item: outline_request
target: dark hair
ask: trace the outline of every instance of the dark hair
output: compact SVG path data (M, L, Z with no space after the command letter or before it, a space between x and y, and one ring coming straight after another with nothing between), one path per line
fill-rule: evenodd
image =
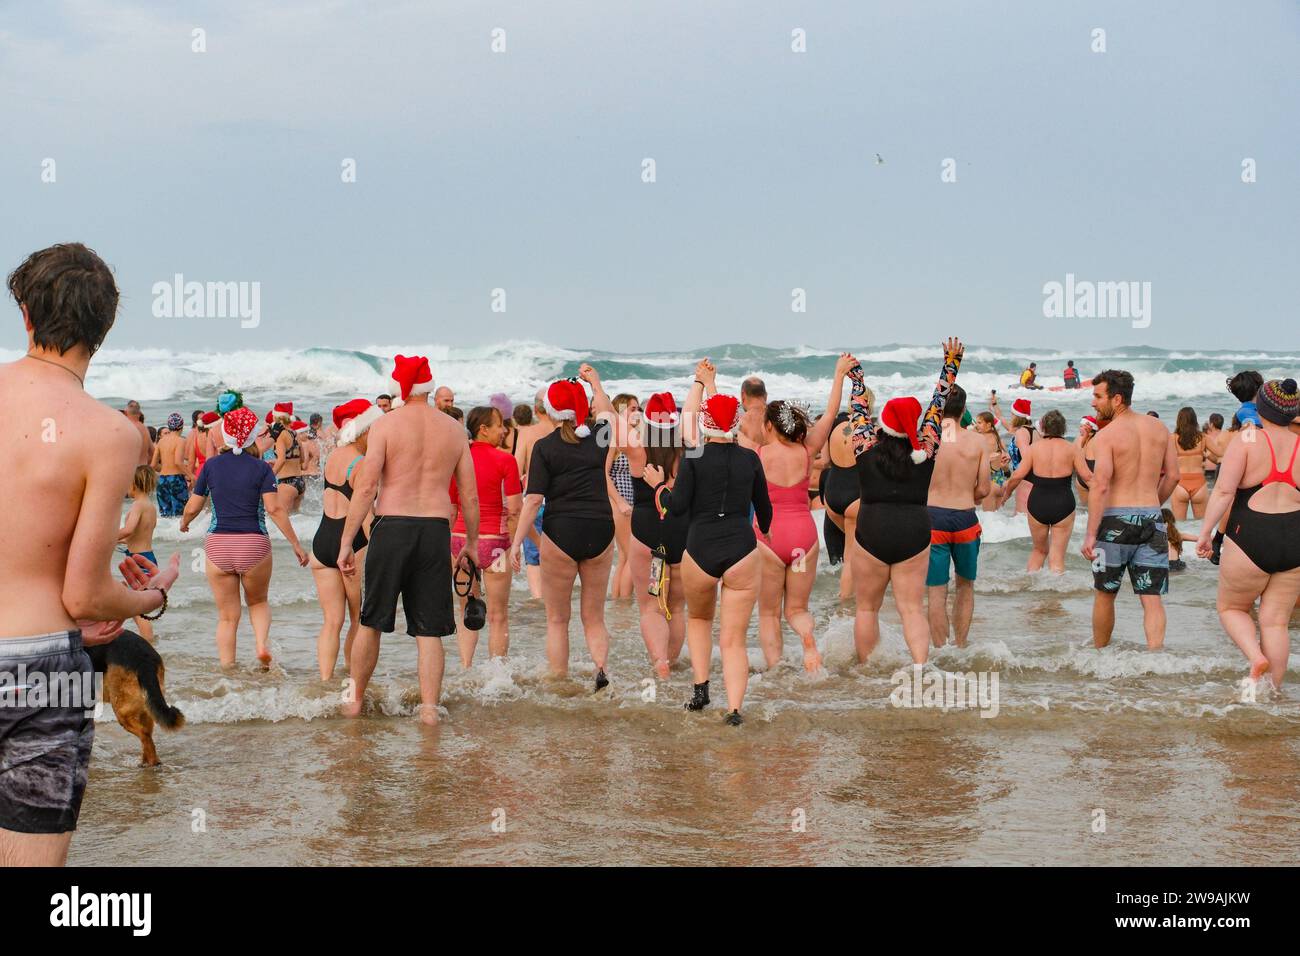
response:
M471 440L478 440L481 427L493 425L494 416L500 417L500 411L492 406L476 406L470 411L466 420L466 428Z
M766 400L767 396L766 388L762 379L756 376L747 377L742 383L741 388L741 394L742 400L746 398L760 398Z
M378 401L385 400L392 401L392 396L388 394L379 394L376 399L376 404Z
M98 349L115 321L119 295L111 270L94 252L81 243L55 245L33 253L8 276L8 287L16 302L25 309L33 330L33 342L39 348L57 351L60 355L80 345L93 355Z
M1158 412L1154 410L1148 410L1146 413L1147 416L1152 418L1159 419L1160 417Z
M1264 383L1261 373L1253 370L1246 370L1238 373L1231 378L1227 380L1227 389L1243 404L1254 400L1258 392Z
M1064 416L1059 410L1054 409L1047 412L1041 419L1042 433L1045 438L1064 438L1066 430L1066 420Z
M670 428L656 428L648 426L644 430L647 440L643 442L647 463L659 467L663 472L666 480L674 477L677 473L683 451L679 437L678 427L675 425Z
M1028 367L1032 369L1032 368L1036 368L1036 363L1032 362L1030 362Z
M443 409L444 412L458 421L464 422L465 416L464 412L458 407L453 405Z
M202 409L192 411L191 422L192 426L197 426L204 412Z
M943 410L943 418L960 420L966 410L967 394L962 387L954 383L950 386Z
M1067 366L1073 368L1074 364L1073 360L1068 360L1067 362Z
M309 418L309 425L314 426L323 423L323 416L319 413L313 413Z
M1193 408L1186 406L1178 411L1176 420L1175 431L1177 435L1177 443L1182 450L1190 451L1195 449L1200 439L1200 429L1196 414Z
M517 426L530 426L533 422L533 414L531 405L521 403L515 406L513 410L513 418Z
M1167 538L1169 546L1173 547L1177 555L1181 556L1183 549L1183 537L1177 528L1174 515L1170 509L1166 508L1162 508L1161 513L1164 521L1167 527Z
M807 435L809 424L808 417L798 405L782 400L775 400L766 406L765 419L767 423L771 424L775 431L787 440L797 444L803 442Z
M898 481L905 481L909 479L917 465L912 461L911 454L913 450L909 439L886 434L882 431L877 431L877 440L872 449L879 457L879 470L888 478Z
M1222 415L1218 413L1212 413L1208 418L1207 424L1218 429L1222 429L1224 424L1224 419Z
M1105 384L1108 397L1120 397L1124 400L1124 404L1131 407L1134 384L1133 376L1128 371L1110 369L1097 374L1092 381L1092 385Z
M156 443L158 438L158 429L153 426L146 426L150 437L151 442Z

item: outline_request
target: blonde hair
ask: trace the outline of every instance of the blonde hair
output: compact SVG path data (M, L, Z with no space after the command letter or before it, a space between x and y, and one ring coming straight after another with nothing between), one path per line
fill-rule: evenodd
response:
M138 465L134 471L133 478L132 490L145 495L153 494L157 486L157 475L149 465Z

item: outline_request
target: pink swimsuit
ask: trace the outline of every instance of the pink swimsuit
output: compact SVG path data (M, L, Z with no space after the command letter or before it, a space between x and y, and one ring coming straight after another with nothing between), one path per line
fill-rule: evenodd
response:
M787 567L807 554L818 542L816 527L812 517L809 502L810 478L806 476L802 481L792 486L781 486L768 481L767 487L773 511L770 533L772 549ZM755 527L760 539L762 535Z

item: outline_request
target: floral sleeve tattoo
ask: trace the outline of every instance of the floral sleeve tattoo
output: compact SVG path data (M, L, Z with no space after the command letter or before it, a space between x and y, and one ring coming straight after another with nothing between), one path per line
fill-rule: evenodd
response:
M941 440L941 423L943 412L951 386L955 383L962 357L960 353L948 352L945 356L944 365L939 379L935 387L930 404L924 415L918 437L928 457L933 457Z
M852 430L851 439L855 455L861 455L875 443L875 434L876 424L867 397L863 371L860 364L855 364L848 374L852 382L852 392L850 400L850 425Z

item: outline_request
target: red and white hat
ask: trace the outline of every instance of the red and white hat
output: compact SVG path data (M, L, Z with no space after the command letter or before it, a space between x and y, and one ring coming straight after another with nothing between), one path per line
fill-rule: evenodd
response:
M338 431L337 444L341 446L352 443L373 424L384 416L382 409L363 398L358 398L333 408L333 421Z
M551 383L544 396L544 403L548 416L556 421L571 421L575 423L577 436L585 438L592 433L585 423L589 413L589 402L584 388L580 383L566 379Z
M292 431L297 432L308 429L308 423L295 419L289 426Z
M413 394L427 394L434 390L433 378L428 359L422 356L404 356L399 354L394 357L395 366L391 378L397 386L403 403Z
M739 400L734 396L716 393L704 402L699 413L699 431L709 437L727 438L732 437L738 432L741 420Z
M922 448L918 439L918 423L921 413L921 403L914 397L906 396L888 400L880 415L878 427L887 434L894 437L907 439L912 447L911 460L918 465L926 460L926 453Z
M1027 419L1031 418L1031 403L1029 399L1025 398L1017 398L1012 405L1012 410L1015 415Z
M224 441L232 450L234 454L241 454L243 450L253 444L255 439L254 431L258 423L257 417L254 412L246 407L241 407L228 412L223 416L221 429Z
M214 426L221 420L221 416L216 411L208 411L201 416L200 421L201 427L210 428Z
M1095 416L1087 415L1081 418L1079 423L1081 427L1091 428L1094 432L1098 431L1100 427L1098 421Z
M274 405L273 409L267 413L266 422L271 424L275 418L287 418L292 419L293 415L293 402L282 402Z
M676 403L670 392L654 393L647 401L643 410L642 417L649 427L661 430L667 430L677 426L680 417Z

